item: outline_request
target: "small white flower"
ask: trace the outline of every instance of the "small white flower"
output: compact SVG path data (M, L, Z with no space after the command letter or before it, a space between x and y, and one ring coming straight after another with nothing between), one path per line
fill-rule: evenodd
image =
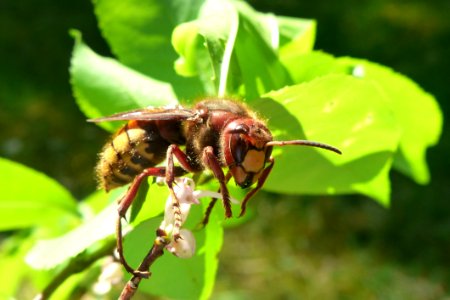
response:
M183 177L185 178L176 178L173 187L174 194L175 194L179 203L180 214L178 219L176 210L173 204L172 194L169 196L166 202L164 218L159 228L165 232L172 240L166 248L175 255L182 258L188 258L193 256L195 251L195 239L193 235L189 230L181 228L188 216L192 204L199 204L199 199L205 197L222 199L223 198L221 193L210 191L199 191L195 190L195 182L190 178ZM238 201L231 198L232 202L237 203ZM175 241L174 236L180 237Z
M176 256L182 258L189 258L193 256L195 252L196 244L195 238L192 232L184 228L180 230L180 234L181 238L176 241L173 240L173 241L169 243L166 247L166 249Z
M188 178L176 178L174 186L174 192L179 202L180 206L181 218L181 222L180 226L182 226L186 220L190 210L191 204L199 204L198 199L194 195L194 191L195 185L192 179ZM175 212L171 195L170 195L166 202L165 208L164 219L159 228L163 230L169 235L173 232L175 225L176 218L175 217Z

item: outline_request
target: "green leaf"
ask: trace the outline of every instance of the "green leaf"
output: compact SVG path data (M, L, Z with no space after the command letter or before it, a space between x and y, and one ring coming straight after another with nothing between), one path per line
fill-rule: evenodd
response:
M228 70L230 66L230 61L238 26L238 17L236 9L230 3L223 1L207 1L200 11L199 18L194 21L181 24L175 28L172 37L172 43L175 49L180 56L175 64L176 70L180 75L187 76L198 76L202 82L205 90L209 95L224 95L225 93Z
M203 248L199 249L198 253L204 255L205 264L204 275L204 282L202 292L199 299L209 299L213 291L215 281L219 263L218 255L223 245L223 236L224 234L222 224L224 216L223 210L216 210L211 213L208 225L204 228L205 234L205 240ZM204 213L209 203L207 200L202 203Z
M315 40L316 30L316 24L315 20L304 19L276 16L279 28L280 42L280 47L279 56L281 60L294 54L297 55L305 53L309 53L313 48Z
M278 89L284 86L292 83L288 73L278 59L277 52L280 46L280 31L278 20L273 14L261 13L256 11L243 1L235 1L234 4L239 14L239 24L237 34L234 43L235 66L230 67L235 82L230 82L233 89L229 89L229 94L233 95L240 94L247 99L253 99L258 97L262 94L272 90Z
M25 278L30 272L29 268L23 262L24 256L32 241L28 236L24 236L21 234L15 234L4 240L3 239L0 250L0 278L2 278L2 283L0 286L0 295L4 298L15 294L20 287L21 282L24 282Z
M54 292L51 296L51 299L73 299L73 295L77 293L81 287L86 287L86 278L92 278L89 280L93 280L92 268L88 268L82 272L73 274L61 283ZM91 285L94 282L90 282Z
M6 297L6 295L14 295L19 287L25 276L27 271L24 267L23 261L23 257L18 254L14 254L8 256L0 255L0 274L3 283L0 287L0 294L2 297Z
M284 51L280 54L280 58L284 66L285 66L294 82L299 83L306 82L333 72L335 70L336 60L332 55L319 51L315 51L307 53L297 53L297 49L288 49L291 51Z
M63 263L76 256L97 242L115 234L117 215L117 204L114 202L108 206L95 216L78 227L59 237L51 239L38 241L34 247L29 252L26 257L26 262L35 269L51 269Z
M430 175L426 162L426 149L431 146L436 145L439 139L442 129L443 118L442 113L434 97L426 92L413 81L387 67L361 59L345 57L337 59L337 63L353 73L357 71L362 72L361 76L366 80L374 82L383 93L388 101L388 103L394 111L402 131L399 150L395 155L393 167L411 177L417 182L423 184L428 183Z
M134 221L141 210L146 199L146 197L149 193L149 190L150 186L148 182L148 180L145 180L140 184L139 189L133 200L132 204L129 210L129 218L126 219L130 221L128 222L132 222Z
M197 64L196 60L198 56L198 50L201 46L202 40L199 35L198 28L195 24L195 22L187 22L189 23L184 23L176 27L172 35L172 43L175 49L180 56L175 63L175 68L176 72L182 76L189 77L197 76L199 72L199 68Z
M173 66L177 56L171 45L171 35L173 30L177 25L195 19L204 0L167 0L163 1L153 0L131 0L127 1L113 0L95 0L94 4L101 31L111 47L114 54L126 65L153 78L171 83L179 99L197 97L202 94L201 88L197 78L182 78L175 73Z
M263 28L258 26L244 16L240 16L240 24L235 44L235 53L239 66L241 78L245 92L244 96L248 99L254 99L267 92L278 89L284 86L292 84L291 80L288 73L278 59L274 49L267 42L260 33Z
M82 213L85 219L91 217L91 213L97 214L106 207L110 203L112 199L119 189L112 191L109 197L104 190L99 189L92 193L82 200L79 204L79 209Z
M99 56L83 43L79 33L73 32L75 39L75 45L72 57L70 70L72 87L78 104L80 108L88 117L93 118L107 115L136 108L142 108L151 105L156 107L178 103L171 85L145 76L121 64L114 59ZM106 123L101 123L102 126L111 130L116 126Z
M192 76L197 74L202 79L206 92L210 93L216 91L219 96L239 94L249 99L255 98L268 91L280 88L291 83L289 75L279 61L276 52L279 48L280 32L277 18L271 14L258 13L245 3L241 1L235 1L229 2L216 0L207 2L202 8L198 19L178 26L175 30L172 41L180 57L177 62L177 69L180 74ZM310 38L300 42L301 31L311 34L311 30L305 29L305 23L295 23L291 20L281 18L283 43L287 45L291 39L298 39L297 43L304 45L310 42ZM298 30L297 35L293 33L295 26Z
M433 146L438 142L442 127L442 113L434 97L423 90L413 81L387 67L365 60L346 57L340 58L335 58L331 55L320 52L313 52L303 55L292 55L283 61L295 82L306 82L327 74L347 74L374 84L384 96L387 105L394 111L402 132L399 149L394 158L393 167L411 177L417 182L423 184L429 182L429 173L425 159L427 147ZM425 123L420 120L427 120Z
M376 199L381 203L387 204L389 200L389 189L388 170L398 146L400 131L394 114L385 103L384 96L375 84L344 75L330 75L319 78L308 83L296 85L266 94L264 98L251 103L262 115L269 118L268 123L277 140L306 139L323 142L335 146L343 152L342 156L320 149L285 147L275 150L276 162L272 173L264 187L268 190L281 193L306 193L311 194L360 192Z
M166 201L168 197L169 193L168 189L166 185L161 186L156 184L152 184L148 190L148 192L146 195L138 214L132 219L132 225L135 226L139 225L142 222L149 219L149 218L153 218L161 214L164 210Z
M71 259L84 251L96 243L115 234L116 226L116 221L118 216L117 209L118 208L117 201L126 191L128 187L121 187L113 191L109 194L103 193L96 193L86 199L87 203L80 203L80 209L87 216L91 216L90 209L91 202L108 202L100 198L109 199L110 204L98 213L90 217L81 225L59 237L51 239L38 241L27 255L26 260L29 265L36 269L48 269L53 268ZM142 222L161 214L164 209L164 205L166 201L168 192L166 186L161 187L156 185L152 185L140 210L136 217L135 215L130 225L125 222L127 221L123 221L123 232L131 231ZM127 217L128 221L132 218ZM132 213L130 208L129 213Z
M77 219L78 215L76 201L66 189L54 180L39 172L14 162L0 158L0 181L3 187L0 199L0 230L9 230L29 227L37 225L54 226L66 219L70 220Z

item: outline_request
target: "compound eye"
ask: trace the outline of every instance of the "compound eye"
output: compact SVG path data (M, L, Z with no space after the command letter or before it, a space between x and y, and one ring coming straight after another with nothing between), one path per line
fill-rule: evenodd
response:
M248 146L245 140L241 138L239 134L233 134L230 141L230 149L235 163L239 164L243 162L243 160L244 160L248 150Z
M244 124L240 124L238 125L233 129L233 133L242 133L247 134L249 131L250 130L248 126Z

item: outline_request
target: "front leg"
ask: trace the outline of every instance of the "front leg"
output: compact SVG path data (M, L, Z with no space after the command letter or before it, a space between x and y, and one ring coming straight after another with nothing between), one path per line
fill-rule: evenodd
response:
M225 207L225 214L226 218L230 218L232 215L231 204L229 192L226 184L228 180L224 174L218 158L214 153L213 147L209 146L203 149L202 158L204 165L212 171L214 175L218 180L220 184L220 190L222 194L224 209ZM211 208L212 210L212 205Z
M269 163L270 163L263 171L261 175L258 180L256 187L249 192L245 197L241 205L241 212L239 216L240 217L241 217L245 214L246 210L246 205L247 203L253 195L261 189L269 175L273 167L274 163L274 160L271 156L269 159Z
M219 198L212 198L206 210L202 221L200 224L203 227L207 225L209 221L209 218L214 207L218 199ZM229 171L226 175L225 180L226 183L228 183L231 178L231 174ZM218 192L222 191L220 190L220 188Z

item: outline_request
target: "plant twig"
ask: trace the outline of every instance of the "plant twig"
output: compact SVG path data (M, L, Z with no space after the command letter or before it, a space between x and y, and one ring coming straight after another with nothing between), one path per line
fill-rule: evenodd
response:
M151 266L158 258L164 254L164 248L170 243L170 239L166 235L166 233L162 230L158 230L156 238L152 247L137 269L137 271L124 287L118 300L127 300L131 299L137 290L140 283L143 278L147 278L144 276L139 276L139 273L151 275L151 273L149 270Z

